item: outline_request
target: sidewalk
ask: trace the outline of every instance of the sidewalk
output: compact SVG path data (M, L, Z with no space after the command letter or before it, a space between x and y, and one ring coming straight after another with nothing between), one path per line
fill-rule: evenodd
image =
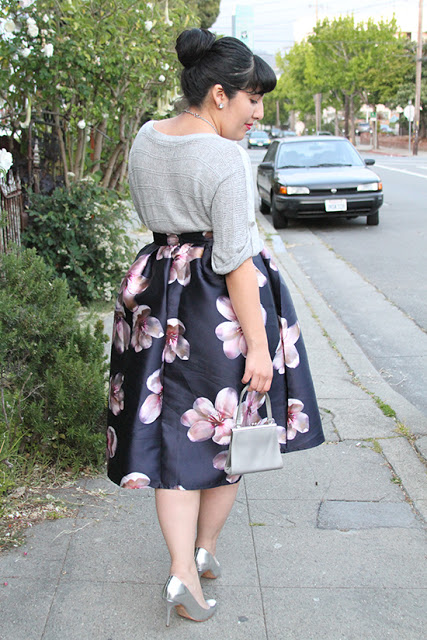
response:
M360 152L367 153L367 152L380 155L386 155L398 157L414 157L411 149L410 153L408 147L404 148L388 146L381 145L376 149L373 148L372 145L367 145L357 144L356 149ZM427 157L427 151L419 149L416 157Z
M2 639L21 640L211 640L422 640L427 622L426 574L424 566L426 549L425 528L421 515L427 516L427 491L422 452L427 453L427 418L389 388L286 251L281 238L261 215L259 222L268 245L291 291L303 330L323 419L327 443L313 450L286 455L284 470L245 477L241 484L238 499L221 537L217 555L223 567L223 578L204 582L205 595L219 600L219 611L213 619L200 625L173 615L169 630L165 626L165 613L159 593L168 573L168 555L156 519L153 492L121 490L103 477L79 482L73 488L56 492L76 511L73 518L46 522L29 530L25 546L0 556L0 623ZM418 452L383 413L359 383L390 404L417 439Z

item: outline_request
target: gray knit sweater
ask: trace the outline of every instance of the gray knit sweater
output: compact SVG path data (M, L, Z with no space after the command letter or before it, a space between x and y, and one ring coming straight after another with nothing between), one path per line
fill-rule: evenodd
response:
M203 133L180 136L170 136L155 130L152 121L145 124L140 130L131 149L129 161L129 179L132 198L139 216L144 224L152 231L162 233L176 233L213 231L213 238L212 269L219 274L226 274L235 269L248 258L257 254L262 248L255 220L252 171L248 154L238 144L214 134Z

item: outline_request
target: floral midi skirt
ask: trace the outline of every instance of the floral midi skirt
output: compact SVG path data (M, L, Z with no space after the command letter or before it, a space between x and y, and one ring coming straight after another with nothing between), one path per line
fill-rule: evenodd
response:
M166 235L154 233L154 242L142 249L122 282L115 309L112 345L107 438L108 477L116 484L129 488L206 489L238 481L240 476L226 476L224 466L242 384L247 348L245 339L229 298L224 276L216 275L211 266L212 236L200 233ZM262 309L274 371L270 397L282 453L310 448L323 443L324 437L304 345L290 293L266 249L253 259L258 279ZM260 422L266 415L264 395L252 391L246 397L243 409L245 424Z

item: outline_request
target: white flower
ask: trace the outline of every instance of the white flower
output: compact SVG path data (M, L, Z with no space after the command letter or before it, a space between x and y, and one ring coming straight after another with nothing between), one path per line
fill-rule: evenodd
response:
M39 30L35 21L33 18L29 17L28 19L27 17L27 31L29 36L32 37L37 37Z
M13 20L9 19L4 22L4 28L5 32L8 32L11 33L18 29L17 28L15 23Z
M86 124L85 120L81 119L83 120L80 120L77 124L78 128L82 130L86 128Z
M45 56L49 58L52 57L54 48L53 45L54 44L48 43L42 47L42 52Z
M45 23L49 22L50 19L48 15L46 14L44 14L42 18L42 19Z
M145 24L145 29L150 32L153 26L153 22L150 20L146 20L144 24Z
M148 4L147 2L147 6L149 9L153 9L153 5L150 1Z
M6 150L7 149L2 148L1 150L0 148L0 173L5 173L6 175L13 163L13 158L11 153Z
M35 0L19 0L19 3L20 7L24 9L29 7L33 4Z
M164 82L166 78L165 77L162 73L158 78L160 82Z
M171 66L167 63L163 63L160 65L163 70L167 71L170 67Z
M24 47L20 52L22 56L26 58L27 57L30 55L31 51L31 49L27 47Z

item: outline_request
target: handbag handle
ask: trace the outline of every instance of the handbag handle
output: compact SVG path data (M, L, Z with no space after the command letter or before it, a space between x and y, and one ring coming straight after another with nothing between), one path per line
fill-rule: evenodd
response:
M244 395L247 393L250 385L248 383L243 389L240 395L239 402L236 419L236 424L235 428L241 428L242 424L242 407ZM268 393L263 394L266 402L267 415L268 421L273 421L272 415L271 402L270 398Z

